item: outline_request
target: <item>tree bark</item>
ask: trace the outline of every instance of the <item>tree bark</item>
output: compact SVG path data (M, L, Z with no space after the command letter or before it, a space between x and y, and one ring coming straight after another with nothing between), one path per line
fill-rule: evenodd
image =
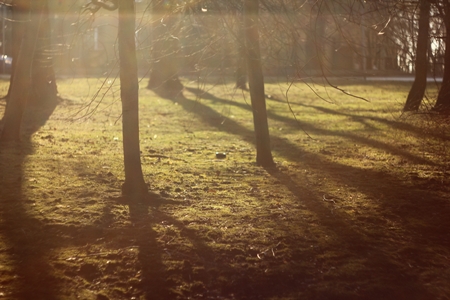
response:
M412 86L409 92L403 111L417 111L419 108L425 92L427 81L428 59L427 53L429 46L429 33L430 3L428 0L421 0L420 5L419 24L417 41L415 65L415 78Z
M142 195L147 194L148 189L143 177L140 155L139 125L138 94L138 89L139 91L135 40L135 5L134 0L119 0L118 48L119 48L121 97L122 103L123 139L124 162L125 174L125 181L122 187L122 195Z
M264 80L261 63L261 59L259 41L258 20L259 14L259 0L244 0L244 18L247 65L248 69L249 85L251 100L256 140L256 147L257 155L256 160L257 164L266 167L273 167L274 163L271 152L269 131L265 98L264 84Z
M50 25L48 1L43 1L43 17L38 36L35 54L33 58L32 79L32 87L33 95L32 99L40 103L54 99L58 95L55 75L53 67L53 60L51 50L51 29Z
M433 109L434 110L443 113L450 113L450 22L449 18L450 14L450 5L447 0L444 4L444 10L443 17L445 25L446 30L445 43L444 66L443 82L439 91L437 100Z
M0 139L1 142L20 141L20 131L23 114L30 95L31 87L31 76L33 60L40 26L43 13L43 1L30 1L27 8L29 21L28 20L26 32L21 41L18 53L16 60L15 71L12 75L13 79L11 86L10 97L5 110L4 121L4 127Z

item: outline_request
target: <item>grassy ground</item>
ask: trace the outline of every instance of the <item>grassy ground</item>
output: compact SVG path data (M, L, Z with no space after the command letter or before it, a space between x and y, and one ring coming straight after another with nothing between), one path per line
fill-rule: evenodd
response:
M427 114L400 115L409 85L340 83L345 90L371 100L367 102L318 85L269 83L266 87L273 150L277 168L269 171L256 166L249 95L233 89L232 84L185 82L187 87L179 97L165 98L141 87L141 145L144 175L151 191L159 195L156 200L138 204L128 203L119 195L123 177L119 89L115 80L75 79L59 81L60 101L46 105L29 107L25 120L22 144L0 147L0 299L384 299L450 299L450 234L448 120ZM226 159L215 159L215 152L227 152ZM7 83L2 82L0 88L6 93ZM99 96L88 104L97 91ZM1 101L0 114L5 109Z

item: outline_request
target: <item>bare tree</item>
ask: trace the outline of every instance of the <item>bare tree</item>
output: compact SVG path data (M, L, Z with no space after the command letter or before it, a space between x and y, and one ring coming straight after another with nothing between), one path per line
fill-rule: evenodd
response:
M274 163L271 152L270 138L269 131L265 98L264 80L261 63L261 57L259 41L258 23L259 13L259 0L244 0L244 25L246 52L249 82L249 87L251 98L254 125L256 138L256 150L257 152L256 163L264 167L273 167Z
M31 99L35 101L46 101L57 96L57 88L53 66L52 52L51 47L51 31L49 17L49 8L48 1L41 1L43 6L42 11L42 20L38 31L38 35L35 48L33 54L31 89L33 96ZM10 78L10 83L6 99L9 98L15 77L14 74L16 70L17 60L21 43L24 38L28 28L29 14L28 9L30 0L16 0L12 2L13 22L11 22L12 26L12 75Z
M136 53L135 26L135 21L136 17L134 0L111 0L107 1L93 0L89 3L92 5L92 12L96 12L101 7L111 11L118 9L118 43L120 71L120 92L122 104L122 126L123 142L125 181L122 187L122 194L126 196L142 196L148 194L148 188L143 177L140 154L139 121L139 94L138 73Z
M14 73L12 75L13 79L11 85L9 100L5 109L4 122L4 127L0 139L1 142L16 141L20 141L20 131L22 119L26 105L29 99L32 85L32 79L31 72L33 65L33 61L40 27L45 7L45 1L23 1L21 7L28 17L29 20L23 38L21 39L16 60Z
M430 2L427 0L420 0L420 7L419 24L416 50L415 61L415 78L412 86L409 92L403 111L417 111L423 99L426 88L427 80L428 60L427 51L429 47L429 38L430 16Z
M448 113L450 110L450 4L448 0L444 0L442 1L436 1L436 5L443 20L445 25L445 43L444 66L444 71L442 84L439 91L438 95L437 100L433 109L440 112L444 113Z
M148 189L143 177L140 156L139 123L138 92L139 91L135 39L135 4L134 0L118 0L119 12L118 37L119 46L120 75L123 127L123 143L125 176L125 182L122 187L122 193L125 195L140 195L148 193Z
M152 3L152 13L154 17L152 24L153 28L152 33L152 67L148 84L148 89L156 89L161 92L166 93L178 93L184 88L179 79L179 64L181 48L178 35L179 30L177 22L178 18L177 6L175 1L154 0Z

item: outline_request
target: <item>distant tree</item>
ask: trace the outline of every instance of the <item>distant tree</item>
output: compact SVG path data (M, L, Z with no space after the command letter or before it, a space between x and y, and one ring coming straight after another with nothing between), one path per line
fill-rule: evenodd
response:
M175 1L155 0L152 3L152 14L154 19L152 23L152 67L148 84L148 89L156 89L164 93L176 93L182 90L183 86L179 79L179 64L181 48L178 35L179 30L177 22L178 18L177 6Z
M433 109L436 111L444 113L450 113L450 4L448 0L444 0L442 1L436 1L436 6L439 11L439 13L443 20L445 25L445 43L444 66L444 71L442 84L438 94L437 100Z
M409 92L403 111L417 111L422 101L426 88L427 80L428 60L427 51L429 47L429 38L430 16L430 4L429 0L420 0L419 24L416 50L415 61L415 78L412 86Z
M247 90L247 69L245 57L245 44L244 25L242 17L242 13L238 10L236 14L238 21L238 31L236 39L237 45L237 59L236 78L236 82L235 87L243 90Z
M266 104L265 99L264 80L261 63L261 57L259 41L259 31L258 27L259 19L259 0L244 0L244 28L246 52L247 66L248 70L249 86L252 108L255 134L256 136L256 147L257 155L256 160L257 164L266 167L273 167L274 163L271 150Z
M29 99L32 88L32 80L31 71L33 67L33 60L36 48L40 27L42 23L45 7L45 1L21 1L21 10L28 18L25 30L24 35L20 41L13 74L12 75L13 79L11 83L9 99L6 106L4 118L4 127L0 137L0 141L4 142L15 141L20 141L20 131L22 119L26 105Z

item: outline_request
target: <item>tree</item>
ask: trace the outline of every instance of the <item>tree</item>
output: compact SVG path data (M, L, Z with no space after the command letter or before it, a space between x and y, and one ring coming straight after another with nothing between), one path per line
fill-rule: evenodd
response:
M168 1L156 0L152 2L153 7L152 11L156 19L153 23L153 27L152 56L153 62L148 85L148 89L157 89L164 93L179 93L183 88L178 76L179 68L179 54L181 50L179 39L176 35L177 29L177 13L174 11L176 6L174 1Z
M51 29L49 17L49 6L48 1L43 1L43 13L41 25L39 29L38 37L33 58L32 81L32 90L34 97L32 98L41 101L47 101L57 96L57 88L55 75L53 65L53 58L52 60L53 53L51 47Z
M40 1L42 4L42 19L38 30L38 34L33 54L31 85L31 90L34 97L30 99L37 101L45 101L57 96L57 88L53 66L51 48L51 30L50 26L48 1ZM29 10L30 0L16 0L13 2L12 9L14 22L12 22L12 72L10 79L10 83L6 99L9 98L15 77L14 74L16 70L17 60L22 40L24 39L28 27L29 15L28 8Z
M420 7L419 24L416 50L415 65L415 78L412 86L409 92L403 111L417 111L422 101L425 92L427 81L428 60L427 51L429 47L430 8L430 2L427 0L420 0Z
M433 109L438 112L447 113L450 111L450 4L448 0L441 1L436 1L436 5L443 20L445 25L445 43L444 66L444 71L442 84L438 94L437 100Z
M237 60L236 79L236 83L235 87L243 90L247 90L247 69L245 59L245 45L244 30L244 26L241 14L238 10L236 14L238 21L238 31L236 40L238 49L237 50Z
M122 187L122 194L125 196L145 196L148 192L148 188L143 177L140 154L139 121L139 97L138 93L139 89L136 50L135 27L135 0L111 0L105 1L95 0L91 0L90 4L92 5L91 12L96 13L101 7L111 11L118 9L118 41L119 63L120 91L122 106L122 123L123 145L125 177L125 181Z
M270 139L265 98L264 84L264 80L261 63L261 58L259 40L258 22L259 14L259 0L244 0L244 30L249 84L256 140L256 147L257 155L256 160L257 164L266 167L273 167L274 163L271 152Z
M124 165L125 169L125 182L122 187L122 193L125 195L142 195L147 193L148 189L143 177L140 157L139 132L139 115L138 102L139 98L138 93L139 88L138 81L138 76L135 39L135 5L134 0L118 0L119 21L118 28L119 57L120 63L120 78L122 109Z
M0 139L1 142L20 141L20 131L22 119L30 94L32 83L31 71L33 67L33 61L40 27L42 24L42 20L45 7L45 1L22 1L24 13L26 11L29 19L23 38L21 39L16 60L14 73L12 75L13 79L11 85L9 99L5 110L4 121L4 127Z

